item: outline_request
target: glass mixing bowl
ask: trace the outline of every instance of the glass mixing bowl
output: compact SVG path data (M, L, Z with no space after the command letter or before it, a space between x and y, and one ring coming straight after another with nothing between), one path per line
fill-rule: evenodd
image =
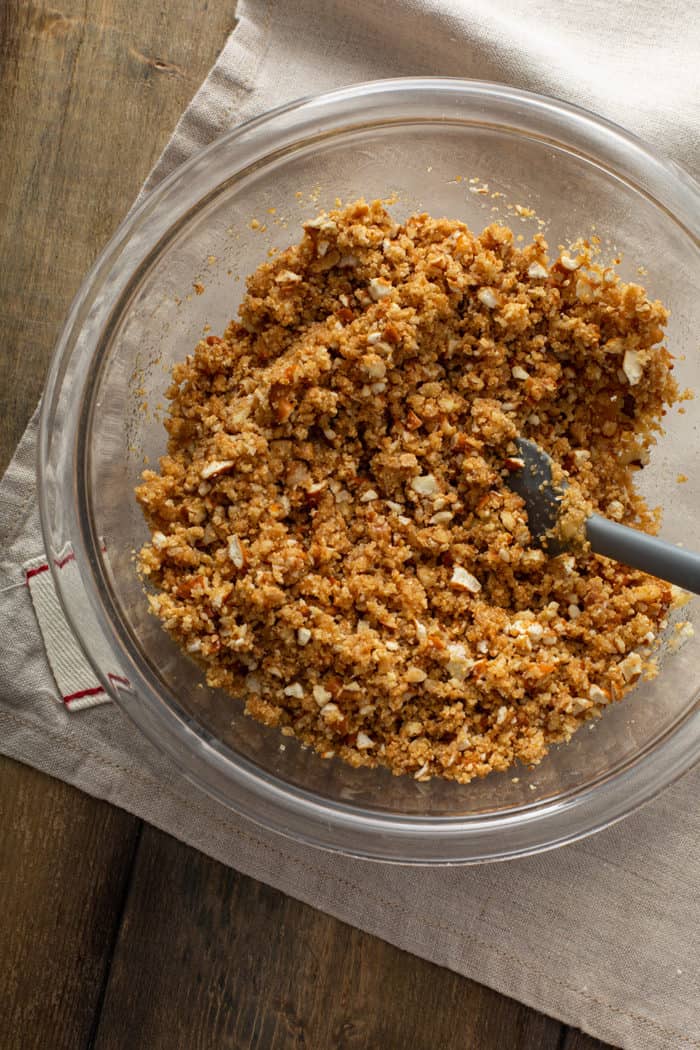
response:
M520 768L463 786L434 779L428 783L326 760L244 716L241 702L205 687L200 670L182 654L148 611L133 555L148 534L133 492L146 458L153 464L165 449L162 409L170 364L189 354L207 326L219 333L236 311L248 275L269 252L298 240L300 222L341 199L397 196L391 210L399 217L417 209L461 219L477 230L500 217L528 238L543 219L552 248L583 235L598 234L604 254L621 257L621 275L633 279L643 263L647 289L671 309L668 339L680 385L700 387L699 190L690 176L617 127L564 103L492 84L450 79L401 79L356 86L286 106L226 134L167 178L124 222L96 264L72 307L52 364L42 411L40 443L41 516L47 551L56 558L71 544L81 581L53 574L67 616L106 688L148 737L190 778L228 806L285 835L351 854L404 862L470 862L521 855L569 842L621 818L687 770L700 753L700 635L665 660L661 673L532 769ZM640 482L652 503L665 507L663 536L700 549L700 480L697 469L697 410L691 405L685 414L668 413L667 430ZM698 621L697 600L682 615ZM675 483L680 472L691 476L687 485Z

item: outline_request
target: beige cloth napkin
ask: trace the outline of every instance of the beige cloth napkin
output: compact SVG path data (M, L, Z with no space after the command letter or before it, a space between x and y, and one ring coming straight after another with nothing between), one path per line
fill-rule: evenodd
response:
M700 975L698 881L700 873L700 770L696 769L641 812L593 838L551 854L484 868L419 869L381 865L322 853L270 834L225 810L182 779L110 704L71 713L59 702L21 566L43 554L35 498L36 421L32 421L0 488L0 616L13 630L0 632L0 750L126 809L230 865L410 951L461 972L612 1043L634 1050L700 1050ZM525 0L330 0L244 0L238 5L239 23L148 182L151 186L196 148L236 123L293 97L351 81L398 74L448 74L494 79L578 101L638 131L697 172L699 22L693 3L648 0L623 3Z

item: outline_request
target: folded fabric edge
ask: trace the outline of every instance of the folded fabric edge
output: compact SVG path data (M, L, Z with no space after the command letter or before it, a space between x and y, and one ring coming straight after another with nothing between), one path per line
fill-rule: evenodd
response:
M11 574L16 568L15 564L8 561L7 554L24 527L27 519L34 509L34 498L36 491L36 472L38 424L41 405L41 400L34 409L20 440L0 482L0 572L8 578L8 582L12 582Z

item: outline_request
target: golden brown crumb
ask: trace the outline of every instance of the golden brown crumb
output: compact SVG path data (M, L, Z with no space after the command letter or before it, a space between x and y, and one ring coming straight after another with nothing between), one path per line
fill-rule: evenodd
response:
M137 494L153 534L140 553L140 571L155 587L148 601L167 629L205 669L208 683L244 698L248 714L352 765L383 765L421 780L440 775L463 782L521 760L532 763L638 681L672 598L670 585L583 550L549 559L532 544L522 501L504 483L517 434L531 438L547 450L587 507L650 532L657 521L633 486L634 471L645 464L665 406L678 396L661 339L667 312L641 289L592 263L583 246L550 262L542 235L520 249L509 229L493 224L477 237L461 222L415 214L399 225L380 204L359 202L306 223L303 239L253 273L239 315L221 338L209 335L173 371L168 421L169 447L158 472L145 471Z

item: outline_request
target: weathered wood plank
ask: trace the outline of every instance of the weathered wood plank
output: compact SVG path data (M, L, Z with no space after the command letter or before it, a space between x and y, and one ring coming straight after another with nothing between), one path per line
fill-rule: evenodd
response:
M141 823L120 810L90 798L60 782L5 759L0 762L0 998L0 1042L4 1050L78 1050L88 1044L107 975Z
M144 828L94 1050L126 1050L139 1044L153 1050L280 1050L295 1047L341 1050L410 1047L414 1050L533 1050L558 1049L563 1026L471 981L412 956L237 873L153 829Z
M205 0L171 0L167 7L155 2L134 4L129 0L65 0L59 9L49 4L4 0L0 4L0 363L0 471L4 469L38 398L51 349L64 315L84 273L122 217L233 24L234 2L209 5ZM0 1042L5 1050L75 1050L88 1045L101 997L141 822L15 762L0 760Z
M169 0L168 4L127 0L53 0L61 6L5 0L0 5L0 196L0 321L3 331L0 371L3 411L0 417L0 471L4 468L40 394L48 358L65 313L87 269L128 208L188 102L208 70L234 24L235 0Z
M603 1042L574 1029L568 1028L560 1050L610 1050L609 1044Z

